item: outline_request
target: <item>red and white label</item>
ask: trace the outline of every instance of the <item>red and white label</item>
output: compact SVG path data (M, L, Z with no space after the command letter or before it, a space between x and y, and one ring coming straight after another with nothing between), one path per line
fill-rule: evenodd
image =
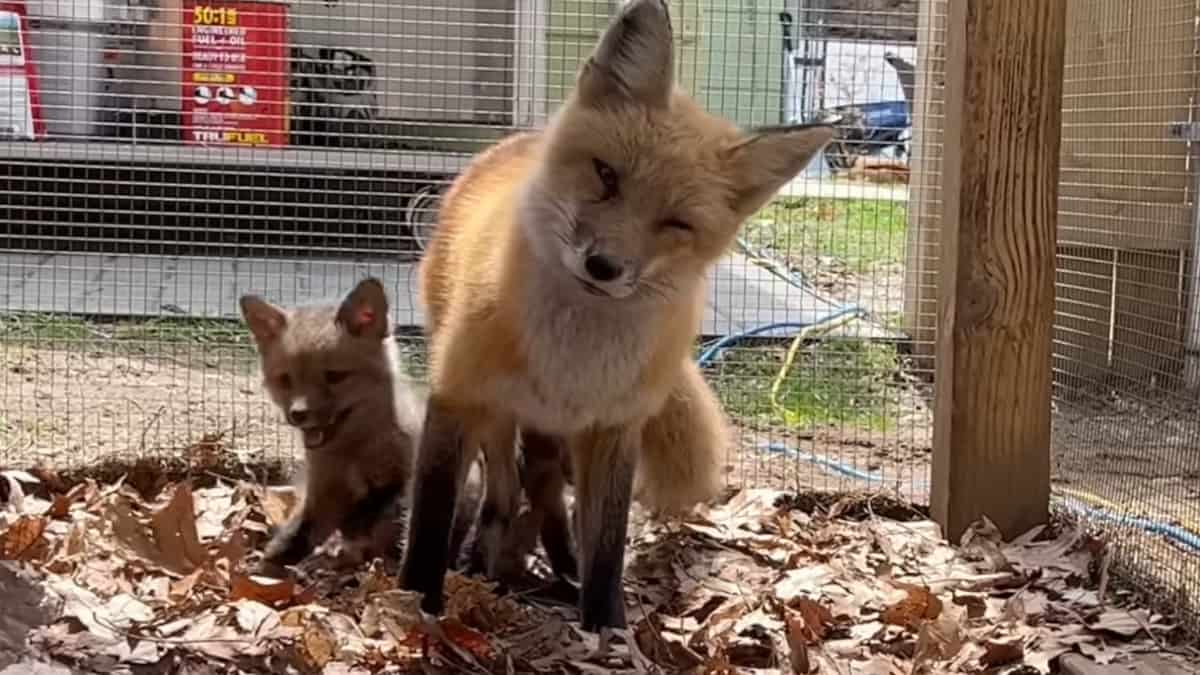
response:
M276 3L215 0L211 2L186 0L183 4L183 84L182 119L184 142L190 144L226 146L282 146L287 144L288 132L287 90L290 78L285 5Z
M30 50L24 2L0 2L0 139L16 139L33 140L44 136L45 131L39 108L36 70Z

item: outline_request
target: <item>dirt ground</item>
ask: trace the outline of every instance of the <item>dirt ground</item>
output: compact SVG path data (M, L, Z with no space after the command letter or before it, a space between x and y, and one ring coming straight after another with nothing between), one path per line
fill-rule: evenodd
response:
M103 459L174 455L202 445L218 445L251 463L291 460L299 456L293 436L261 392L254 354L248 347L159 344L135 352L127 346L96 342L67 349L0 341L0 460L11 467L41 463L64 468L90 464ZM790 489L834 489L882 487L921 504L927 497L932 424L928 403L916 391L907 391L895 411L893 427L884 433L845 425L798 431L781 427L741 426L741 446L727 458L727 474L730 485ZM1100 412L1062 407L1055 419L1056 450L1054 470L1064 483L1109 500L1154 509L1159 516L1195 524L1200 518L1200 416L1182 420L1152 419L1144 412L1111 410ZM871 474L870 480L851 472Z
M1095 506L1188 529L1194 534L1200 533L1200 414L1179 410L1170 400L1179 397L1164 393L1158 395L1158 401L1144 398L1135 404L1125 401L1092 399L1058 404L1055 419L1055 450L1053 470L1063 493Z
M289 460L296 455L293 439L261 392L253 355L243 348L156 344L152 353L131 352L127 347L100 343L68 349L56 349L12 343L0 343L0 460L13 467L41 463L60 468L73 468L112 458L162 457L183 453L199 445L219 443L222 448L252 461Z
M291 432L262 394L253 353L243 347L220 347L157 345L140 353L100 343L67 349L0 342L0 460L10 466L47 465L62 468L86 466L105 459L178 456L201 447L219 446L250 464L276 461L289 462L301 455ZM740 428L742 446L728 457L726 471L729 485L796 489L839 489L863 486L862 482L811 460L814 456L880 476L883 485L919 503L924 495L930 445L927 407L918 401L903 406L910 416L897 420L895 431L881 432L847 427L829 427L803 433L782 429ZM779 451L780 446L797 451L799 455Z
M915 503L927 503L931 446L928 428L906 427L897 432L883 432L849 428L830 427L808 432L795 432L739 428L740 443L727 462L729 484L782 489L830 491L873 489L889 492Z
M881 262L872 266L870 270L859 274L849 270L844 262L835 257L806 254L792 254L801 261L795 264L798 269L803 269L805 278L817 288L823 296L843 302L857 305L873 316L882 319L900 316L903 312L906 275L903 264L898 262Z

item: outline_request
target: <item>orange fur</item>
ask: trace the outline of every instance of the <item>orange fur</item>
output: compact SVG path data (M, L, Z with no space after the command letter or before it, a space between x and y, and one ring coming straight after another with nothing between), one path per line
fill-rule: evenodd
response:
M437 485L414 501L414 529L441 527L438 490L450 489L437 463L454 468L487 438L488 500L511 503L511 477L514 449L503 431L512 424L563 439L571 452L576 486L585 626L615 626L625 619L612 585L620 563L630 493L657 512L678 512L715 496L720 486L720 455L730 440L725 417L691 357L706 297L706 273L733 242L740 224L808 163L832 135L828 126L803 126L747 131L708 113L674 85L671 20L664 0L630 0L623 7L580 72L576 88L545 130L512 135L477 156L444 197L437 230L421 264L420 289L430 336L431 409L417 482ZM409 559L406 583L432 593L440 564ZM422 546L441 547L432 534L416 534Z

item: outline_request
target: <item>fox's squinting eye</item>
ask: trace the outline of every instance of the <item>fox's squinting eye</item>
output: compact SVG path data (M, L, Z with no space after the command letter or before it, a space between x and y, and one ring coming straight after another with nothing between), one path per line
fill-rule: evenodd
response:
M689 224L678 219L669 219L661 222L661 227L665 230L672 230L686 232L693 232L694 228Z
M348 375L348 371L332 370L327 370L324 375L326 383L331 385L335 385L345 380Z
M601 201L607 200L617 196L619 189L619 178L616 172L611 166L599 159L593 159L593 165L596 173L602 184L604 191Z
M281 373L283 374L278 374L273 377L275 383L278 387L285 388L289 388L291 385L291 380L290 375L286 373Z

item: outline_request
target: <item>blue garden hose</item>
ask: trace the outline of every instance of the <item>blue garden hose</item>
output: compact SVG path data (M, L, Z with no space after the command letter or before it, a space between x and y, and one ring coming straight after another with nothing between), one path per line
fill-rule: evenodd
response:
M1121 526L1133 527L1152 534L1160 535L1196 552L1200 552L1200 536L1183 527L1162 521L1119 514L1109 510L1084 504L1078 499L1067 497L1059 497L1066 509L1076 515ZM835 473L868 483L879 483L885 480L883 476L858 469L817 454L805 452L779 443L769 443L758 446L760 450L771 453L788 455L823 467ZM927 491L929 485L927 481L912 483L914 491Z
M1117 514L1102 508L1089 506L1071 498L1063 498L1064 505L1067 509L1077 515L1091 518L1099 521L1108 522L1121 526L1127 526L1136 528L1152 534L1158 534L1196 552L1200 552L1200 536L1182 527L1162 521Z
M697 358L697 362L702 368L708 366L725 350L734 344L747 338L780 329L807 330L819 327L851 314L864 314L863 310L856 306L848 306L833 311L811 322L781 322L764 325L734 334L724 336L710 344Z
M833 472L858 480L869 483L877 483L882 482L886 479L878 474L866 472L817 454L806 452L778 443L769 443L758 446L762 450L772 453L788 455L823 467ZM914 490L928 489L928 482L915 483L912 483Z

